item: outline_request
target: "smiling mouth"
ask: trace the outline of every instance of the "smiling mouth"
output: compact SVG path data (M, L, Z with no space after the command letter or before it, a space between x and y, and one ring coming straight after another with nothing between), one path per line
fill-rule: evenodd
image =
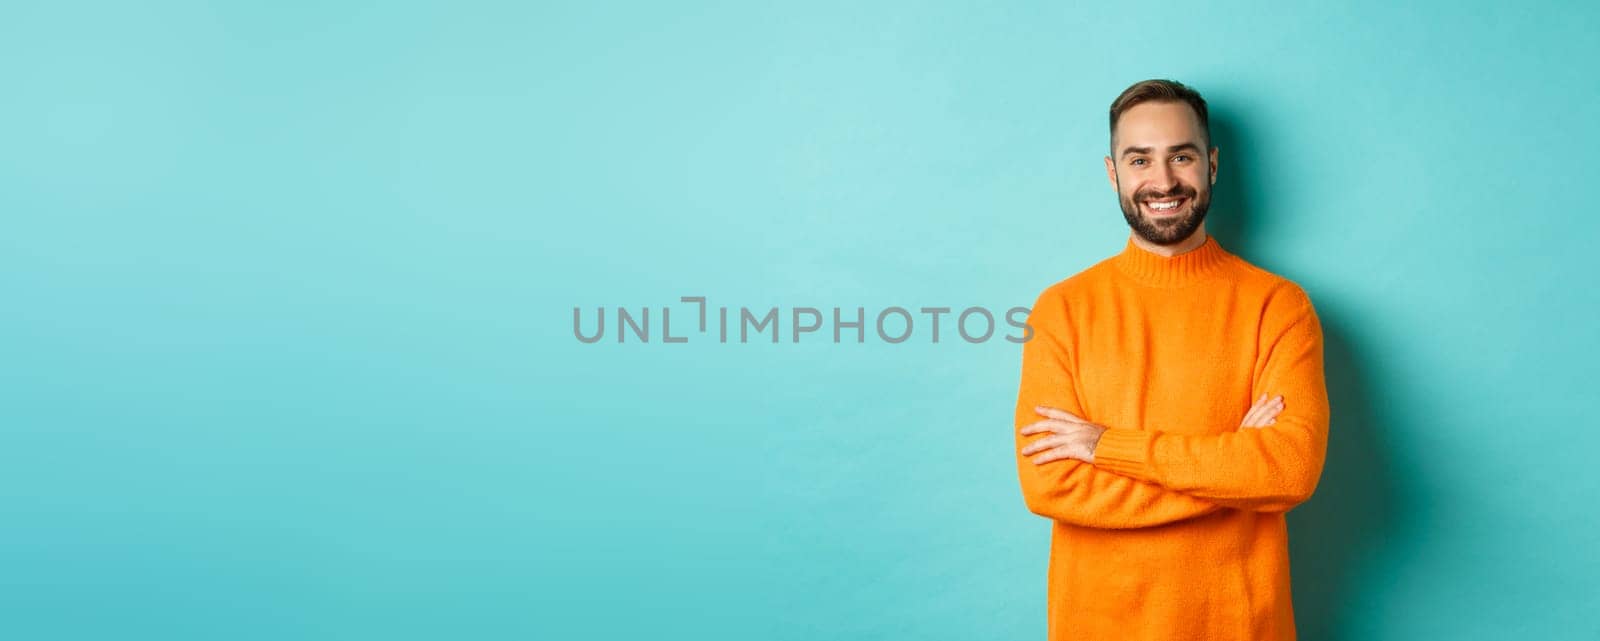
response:
M1179 198L1159 199L1154 199L1141 201L1141 205L1150 216L1157 217L1169 217L1181 211L1184 204L1188 201L1188 197L1177 197Z

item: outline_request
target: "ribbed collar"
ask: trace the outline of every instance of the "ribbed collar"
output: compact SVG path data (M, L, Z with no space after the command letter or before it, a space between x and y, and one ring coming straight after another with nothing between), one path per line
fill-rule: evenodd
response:
M1121 271L1135 280L1155 287L1179 287L1206 280L1222 271L1232 256L1218 244L1214 235L1208 233L1205 241L1201 246L1176 256L1168 257L1150 252L1135 244L1130 236L1123 251L1111 259L1114 265Z

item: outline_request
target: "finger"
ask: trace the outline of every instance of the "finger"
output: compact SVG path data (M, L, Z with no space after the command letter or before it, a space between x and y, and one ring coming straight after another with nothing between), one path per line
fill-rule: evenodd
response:
M1054 434L1037 439L1021 448L1020 453L1025 456L1033 454L1048 448L1056 446L1059 436Z
M1076 422L1087 422L1081 418L1067 411L1045 406L1036 406L1035 411L1042 415L1061 420Z
M1055 419L1044 419L1020 428L1019 433L1025 435L1048 432L1058 432L1071 424Z
M1262 414L1262 420L1269 419L1276 417L1284 408L1284 404L1280 396L1268 404Z
M1241 423L1241 427L1250 427L1258 425L1264 420L1263 414L1267 406L1265 400L1267 395L1263 395L1249 410Z
M1249 425L1254 423L1259 417L1263 409L1264 409L1262 401L1258 399L1255 404L1252 405L1247 412L1241 423L1243 425Z
M1027 435L1039 432L1044 430L1040 429L1041 424L1047 421L1035 421L1037 422L1030 423L1019 428L1019 434L1023 435Z
M1283 398L1281 395L1270 398L1260 404L1264 410L1269 411L1282 408L1284 404L1283 402Z
M1065 441L1064 437L1057 435L1052 435L1037 440L1029 444L1021 449L1021 454L1027 456L1053 448L1057 447Z
M1258 428L1263 428L1275 424L1276 418L1281 412L1284 407L1281 394L1265 404L1264 409L1257 413L1256 417L1253 422L1247 425L1247 427Z
M1036 456L1031 459L1034 464L1041 464L1061 460L1073 459L1077 457L1071 456L1071 448L1063 447L1056 447Z

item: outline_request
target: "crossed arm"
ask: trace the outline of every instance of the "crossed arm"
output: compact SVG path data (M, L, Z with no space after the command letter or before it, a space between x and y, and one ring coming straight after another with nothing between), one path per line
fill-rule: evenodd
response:
M1025 502L1034 513L1064 522L1099 528L1147 527L1191 518L1226 508L1284 512L1310 497L1319 478L1325 457L1328 413L1323 371L1321 327L1309 300L1273 333L1255 393L1278 392L1292 407L1268 424L1252 429L1271 405L1258 402L1240 429L1220 433L1184 434L1162 431L1158 427L1101 426L1088 422L1075 394L1067 348L1061 337L1061 301L1040 297L1029 323L1037 333L1023 348L1022 382L1016 409L1018 471Z

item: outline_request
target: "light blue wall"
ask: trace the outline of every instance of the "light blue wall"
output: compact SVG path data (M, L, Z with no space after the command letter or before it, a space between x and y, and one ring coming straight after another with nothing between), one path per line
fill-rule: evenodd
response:
M1599 241L1600 11L1594 4L1306 3L1009 4L835 3L533 7L520 3L190 3L57 3L8 8L0 22L0 290L5 304L0 393L0 637L11 639L1042 639L1048 523L1024 510L1014 475L1012 424L1020 350L1010 342L906 341L763 343L580 343L571 332L574 306L674 307L674 335L694 329L684 295L735 308L1028 306L1041 288L1120 250L1127 234L1102 168L1109 100L1136 79L1168 76L1197 86L1211 102L1222 171L1209 225L1226 247L1307 287L1324 319L1334 418L1329 465L1315 499L1290 515L1296 602L1303 639L1595 639L1600 633L1595 245Z

